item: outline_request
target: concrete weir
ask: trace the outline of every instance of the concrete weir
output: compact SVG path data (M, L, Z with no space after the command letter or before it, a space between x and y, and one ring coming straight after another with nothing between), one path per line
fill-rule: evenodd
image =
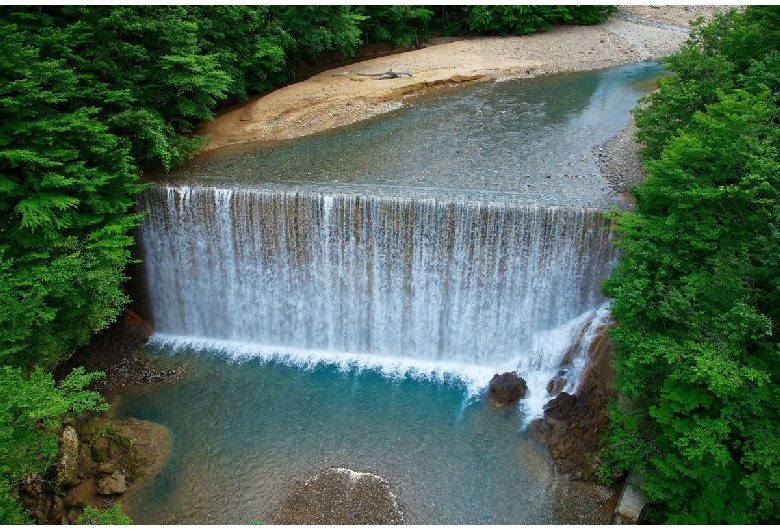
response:
M630 476L626 481L623 491L616 507L614 517L614 524L637 524L647 503L639 488L641 481L641 474L635 473Z

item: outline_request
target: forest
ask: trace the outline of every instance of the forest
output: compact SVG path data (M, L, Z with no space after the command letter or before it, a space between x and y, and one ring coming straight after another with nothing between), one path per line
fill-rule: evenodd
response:
M107 407L99 394L87 388L100 374L78 370L56 382L51 370L115 320L129 300L124 290L135 228L143 217L132 210L143 172L150 167L173 168L194 155L204 140L191 134L196 124L212 118L217 110L296 79L297 73L329 51L349 57L362 45L376 42L406 48L418 45L431 35L523 34L546 30L553 24L591 24L607 18L616 8L603 6L0 6L0 299L0 523L29 523L29 516L15 499L15 487L31 473L46 473L57 459L59 433L66 418ZM635 114L649 178L635 190L636 211L615 215L623 259L603 288L613 300L616 388L624 399L612 406L612 428L604 443L604 474L641 470L651 521L679 523L777 523L780 494L778 403L778 344L772 333L778 317L778 217L780 57L780 10L767 5L730 13L699 27L686 47L663 63L673 73Z
M650 503L645 519L655 523L688 524L767 524L780 522L780 345L775 327L780 320L780 111L780 9L750 6L743 13L731 12L695 29L685 47L661 63L675 75L659 82L659 89L634 111L648 178L633 190L637 205L634 212L615 215L622 259L602 288L612 300L615 382L621 400L612 405L610 434L604 441L604 477L617 470L641 473L641 490Z

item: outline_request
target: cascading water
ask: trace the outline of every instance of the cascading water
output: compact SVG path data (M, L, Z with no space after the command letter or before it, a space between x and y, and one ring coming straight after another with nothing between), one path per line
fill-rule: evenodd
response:
M545 387L567 356L577 344L586 345L601 316L599 285L616 257L602 212L584 208L550 207L457 199L404 198L377 195L324 193L305 189L222 188L209 186L161 185L148 189L139 205L150 212L142 229L144 259L157 341L206 344L235 354L291 357L294 362L350 363L403 373L453 375L467 382L472 393L482 389L496 371L518 370L529 383L528 414L538 415L548 397ZM577 363L570 363L567 390L572 390L577 378Z
M244 524L253 520L273 521L290 488L330 466L375 473L388 480L413 524L603 524L610 516L566 480L560 481L523 424L541 413L552 392L574 390L594 332L608 313L598 287L617 257L602 210L625 204L599 171L597 146L624 129L637 98L650 90L661 68L649 63L592 72L442 89L387 116L328 133L272 146L243 145L199 158L142 193L138 208L149 212L140 233L148 306L156 331L148 352L163 363L175 363L185 375L174 385L124 390L115 414L158 421L172 432L172 454L153 485L122 505L137 523ZM492 375L516 369L530 384L520 414L496 410L480 398Z

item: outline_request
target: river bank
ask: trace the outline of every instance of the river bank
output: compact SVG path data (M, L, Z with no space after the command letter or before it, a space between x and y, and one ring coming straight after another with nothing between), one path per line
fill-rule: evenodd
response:
M591 70L664 57L678 49L688 37L689 21L700 16L710 17L715 13L725 11L729 6L619 6L619 11L604 22L593 26L556 26L547 32L517 37L491 37L434 39L422 49L402 52L325 71L305 80L255 98L205 124L196 133L211 139L201 150L205 153L228 145L248 142L292 139L351 124L398 108L406 97L440 85L530 77L552 73ZM392 69L409 71L412 75L383 80L360 74L385 72Z

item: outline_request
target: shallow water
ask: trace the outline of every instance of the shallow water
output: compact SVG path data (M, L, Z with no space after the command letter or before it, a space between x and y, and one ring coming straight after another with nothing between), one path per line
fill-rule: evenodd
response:
M421 97L409 98L400 110L340 129L271 145L262 142L246 143L219 149L172 173L170 177L197 181L205 177L226 181L335 184L339 186L422 188L435 195L437 190L458 190L511 193L529 202L603 208L622 202L599 172L593 148L619 133L628 123L630 110L638 98L652 90L663 71L654 61L589 72L541 76L537 78L436 88Z
M471 381L442 375L438 369L388 371L369 363L307 360L305 354L260 356L261 344L242 352L230 347L211 352L204 341L196 350L187 350L188 337L174 339L179 349L167 348L159 335L149 354L186 365L186 378L174 385L125 392L116 414L160 422L173 434L173 454L152 487L122 505L137 523L243 523L260 520L270 522L295 481L308 480L324 467L342 467L375 473L387 479L411 522L431 524L548 524L577 522L604 523L608 517L598 506L579 503L572 514L576 493L567 501L541 449L527 438L525 408L500 413L488 406ZM624 128L637 98L650 90L661 71L653 62L594 72L438 89L424 97L411 99L399 111L333 132L275 145L243 144L200 158L165 179L247 186L256 181L283 190L302 186L310 193L404 194L425 198L457 197L471 200L603 208L622 203L599 172L592 150Z
M565 515L556 513L548 499L556 482L539 446L527 439L521 428L522 417L515 411L497 412L479 397L470 399L464 385L458 381L405 378L389 378L373 371L343 370L325 366L304 369L275 362L232 363L220 356L192 352L164 360L185 363L186 376L181 382L157 389L125 393L116 414L157 421L168 427L174 437L171 458L150 489L122 504L135 523L238 524L260 520L271 523L293 482L310 478L324 467L340 467L372 472L386 478L403 508L407 521L428 524L559 524ZM589 514L604 519L607 514Z

